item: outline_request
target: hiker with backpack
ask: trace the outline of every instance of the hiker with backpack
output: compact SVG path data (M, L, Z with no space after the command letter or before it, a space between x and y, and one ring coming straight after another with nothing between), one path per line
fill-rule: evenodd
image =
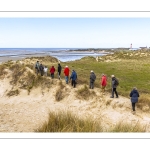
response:
M55 69L53 65L50 69L51 78L52 78L53 80L54 76Z
M132 106L133 114L135 114L135 105L138 101L139 93L136 87L134 87L130 93L131 100Z
M107 78L105 74L102 74L101 80L100 81L102 92L102 94L105 94L105 88L107 84Z
M117 89L118 84L119 86L119 82L117 78L113 75L111 75L112 81L111 80L112 90L112 96L109 98L114 98L114 92L116 96L116 98L118 98L118 94L116 89Z
M77 73L73 70L71 75L70 78L71 80L72 78L72 82L71 83L74 88L76 87L76 85Z
M37 61L35 65L36 75L37 73L37 76L40 71L39 65L40 67L39 61Z
M93 89L94 87L94 83L96 79L96 76L94 72L92 71L94 70L91 70L90 77L90 87L88 88Z
M39 68L41 75L42 77L44 73L44 68L42 64L42 62L39 67Z

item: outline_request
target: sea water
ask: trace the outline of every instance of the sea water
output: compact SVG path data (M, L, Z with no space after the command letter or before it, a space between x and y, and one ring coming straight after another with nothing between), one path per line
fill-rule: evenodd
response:
M78 60L84 57L89 56L97 57L98 56L106 55L106 53L99 53L84 51L86 52L80 51L72 51L80 48L0 48L0 61L5 58L5 60L13 60L14 56L16 58L23 58L30 57L30 55L46 56L44 55L52 56L56 58L62 62L64 62Z

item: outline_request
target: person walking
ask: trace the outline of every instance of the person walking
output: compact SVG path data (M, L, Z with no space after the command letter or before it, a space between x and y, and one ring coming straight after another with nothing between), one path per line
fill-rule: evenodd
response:
M94 83L96 79L96 75L94 74L93 70L91 70L90 79L90 89L93 89L94 87Z
M112 96L109 98L114 98L114 92L116 96L117 99L118 97L118 95L117 90L116 90L118 85L116 77L113 75L111 75L112 81L111 80L112 90Z
M37 61L35 65L36 75L37 73L37 76L40 71L39 65L40 67L39 61Z
M70 71L67 65L64 70L64 72L66 84L68 84L69 75L69 71Z
M47 72L48 70L47 66L44 66L44 75L47 76Z
M42 62L39 67L39 68L41 75L42 77L44 73L44 68L42 64Z
M53 80L54 76L55 69L53 65L50 69L51 78L52 78Z
M60 77L62 68L59 62L58 67L58 76L59 80L62 78Z
M72 78L72 82L71 83L74 88L76 87L76 85L77 73L73 70L71 75L70 78L71 80Z
M135 105L138 101L139 93L136 87L134 87L130 93L131 100L132 106L133 114L135 114Z
M102 94L105 94L105 88L107 84L107 78L105 74L102 74L101 81L100 81L102 92Z

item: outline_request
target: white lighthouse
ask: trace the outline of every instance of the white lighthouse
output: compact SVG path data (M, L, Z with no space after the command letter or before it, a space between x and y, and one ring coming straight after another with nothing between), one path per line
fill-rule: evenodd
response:
M132 42L130 45L130 49L132 49Z

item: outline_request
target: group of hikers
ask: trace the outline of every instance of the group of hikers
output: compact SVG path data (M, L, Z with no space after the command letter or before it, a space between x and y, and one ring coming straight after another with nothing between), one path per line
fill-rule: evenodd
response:
M119 81L118 80L115 76L116 75L111 75L111 84L112 90L111 97L109 98L114 98L114 94L116 97L117 98L119 98L117 90L117 86L119 85ZM131 101L132 105L133 114L135 114L135 105L138 101L139 93L136 87L134 87L131 91L129 95L131 97ZM41 62L40 64L38 60L35 65L35 67L37 75L40 74L42 75L40 76L47 76L48 69L47 66L43 66ZM100 81L101 88L103 96L105 94L105 90L107 83L107 78L105 74L103 73L101 78ZM71 83L71 84L75 89L77 82L77 74L75 70L72 70L72 73L70 77ZM94 89L94 83L96 79L96 76L93 70L91 70L90 77L90 82L89 87L90 89ZM63 73L64 73L65 79L66 84L68 84L69 80L69 76L70 70L68 66L65 66ZM61 78L61 74L62 68L60 64L61 63L58 63L58 67L57 69L59 81ZM54 66L52 66L49 71L50 71L50 75L52 79L54 78L54 74L56 70Z
M39 75L37 74L41 74L41 76L47 76L48 69L47 66L43 66L43 65L41 62L40 64L38 60L35 65L36 74ZM70 80L72 80L71 82L73 87L75 88L76 86L77 74L74 69L73 71L72 69L72 73L70 77ZM66 66L64 70L64 72L66 84L68 84L69 80L69 74L70 70L68 66ZM50 71L50 75L52 79L54 78L54 74L56 70L54 66L52 66L49 71ZM58 74L58 78L61 79L61 74L62 68L59 62L58 64L58 68L57 70Z

